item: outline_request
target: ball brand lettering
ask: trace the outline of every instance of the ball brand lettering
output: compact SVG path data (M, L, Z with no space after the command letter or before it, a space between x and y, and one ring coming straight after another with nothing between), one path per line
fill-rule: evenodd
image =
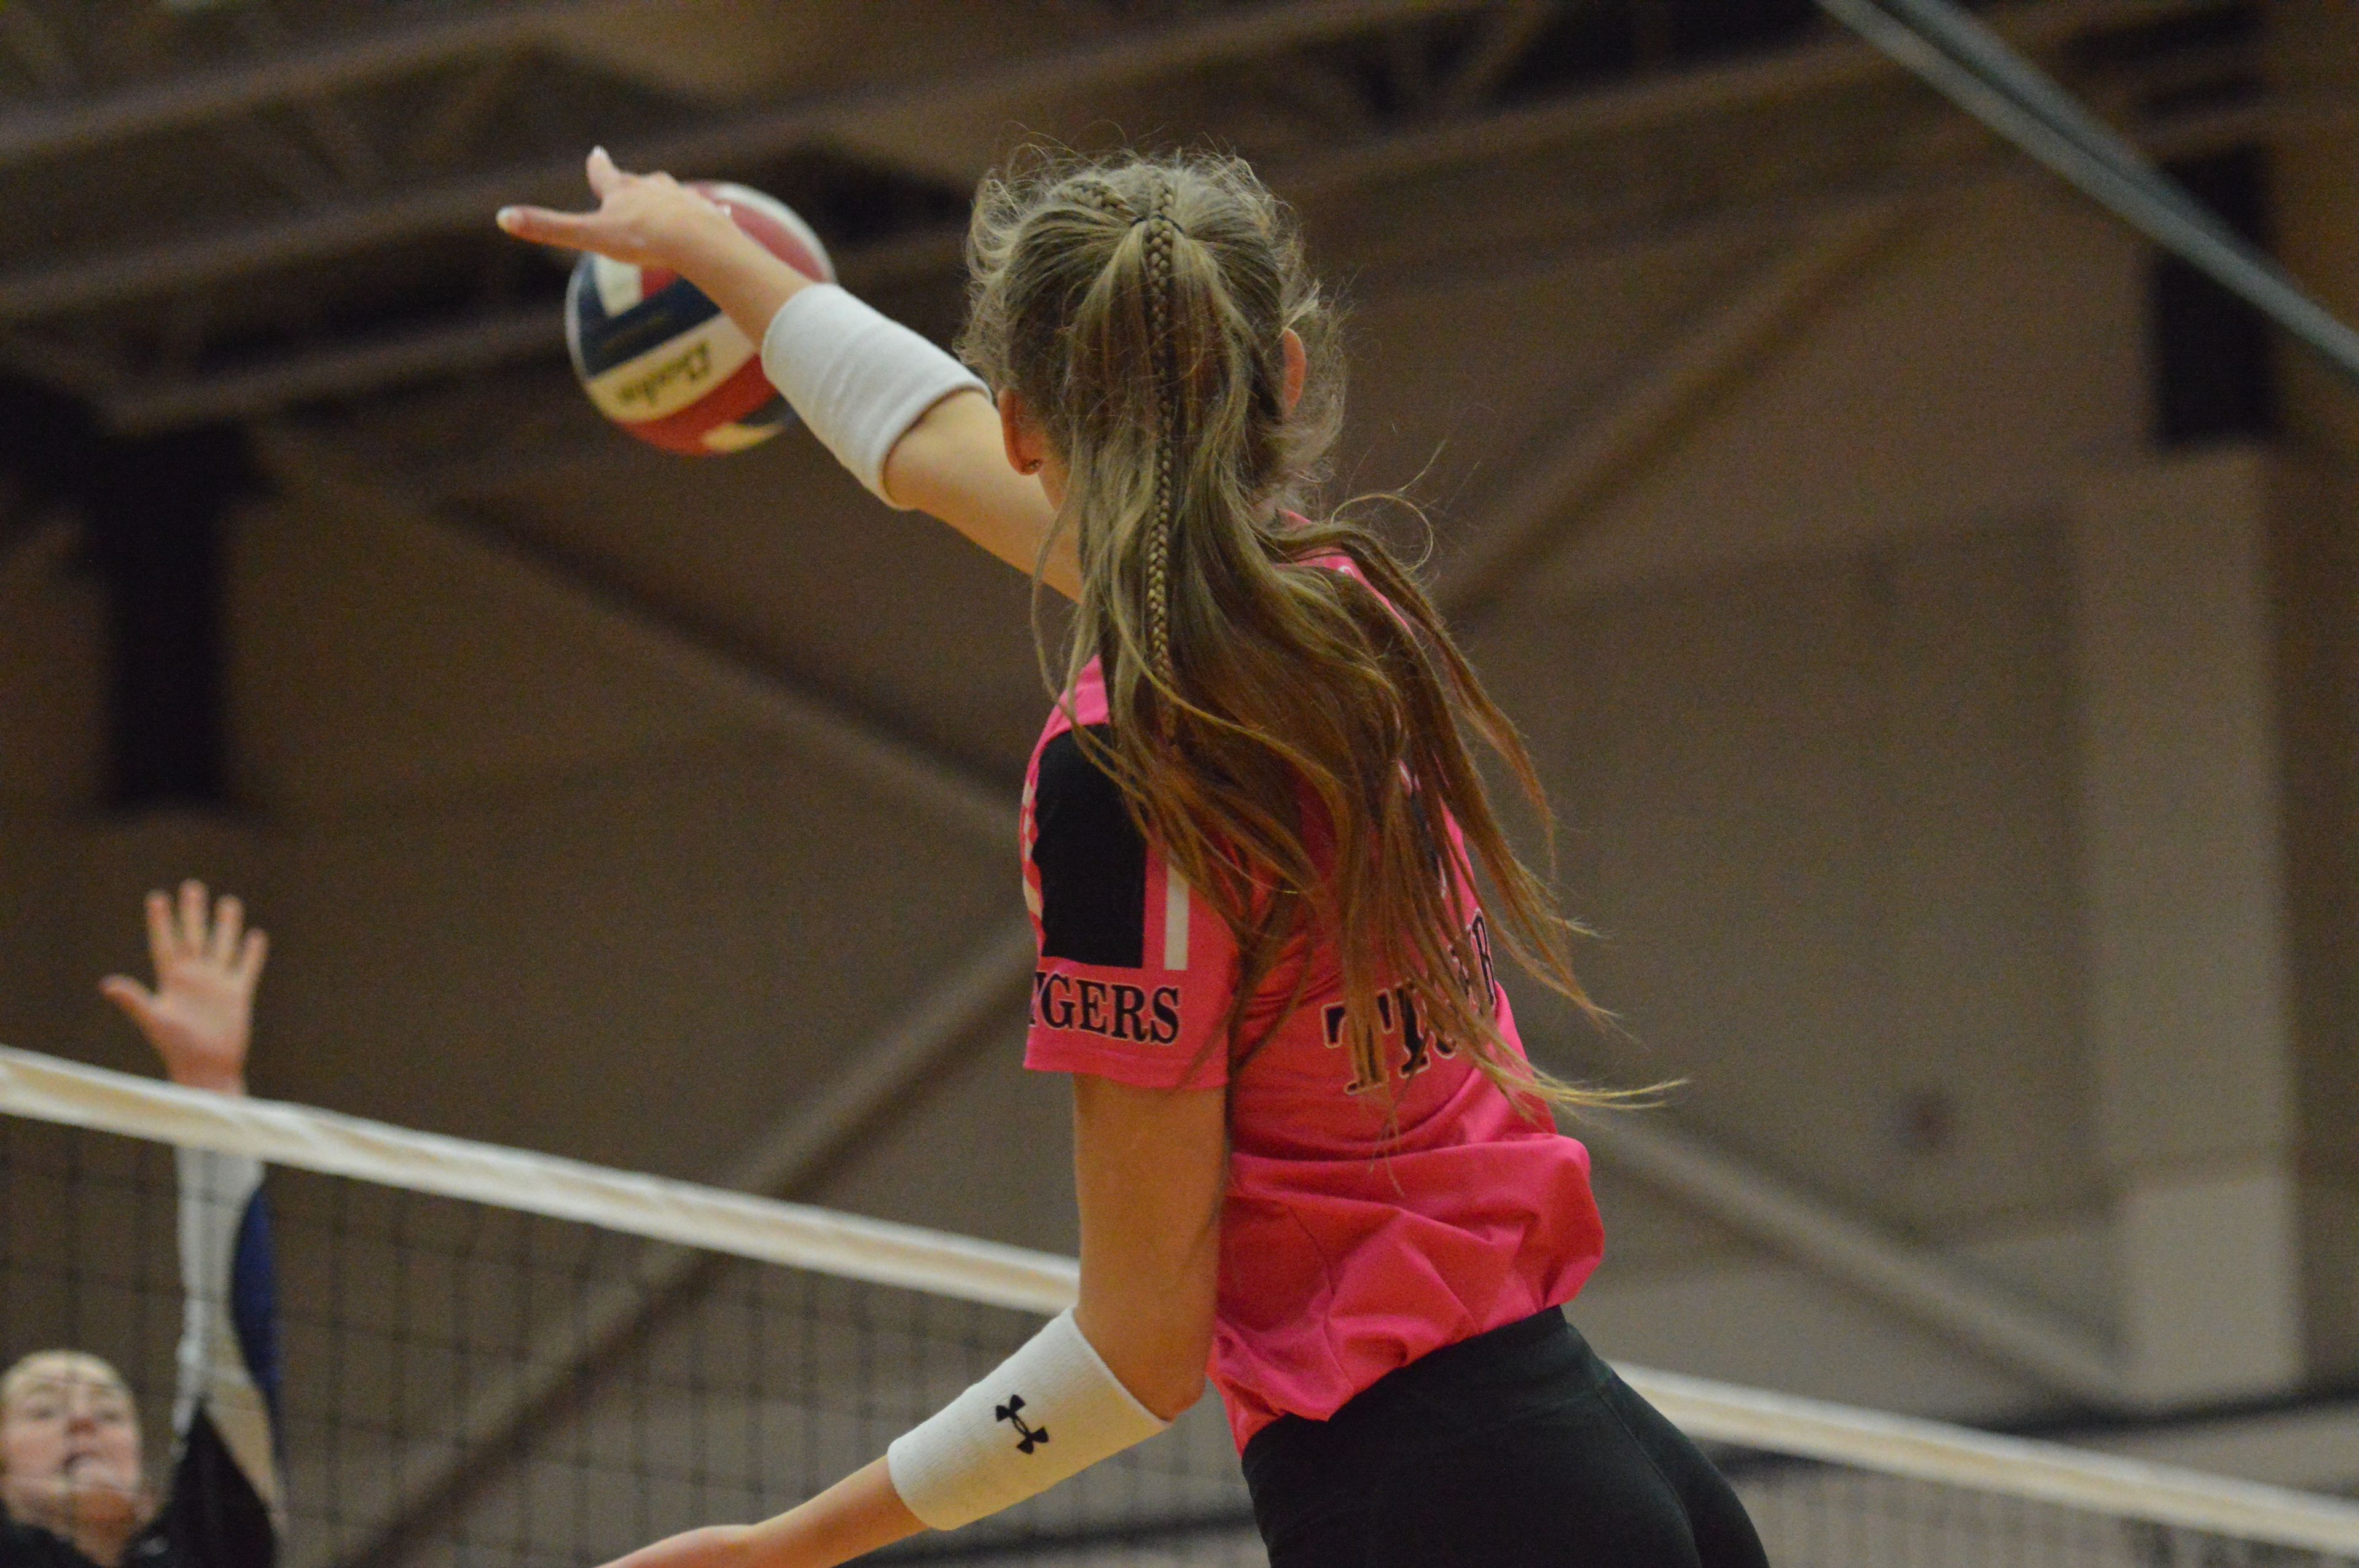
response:
M622 403L644 402L653 406L667 386L677 380L701 381L709 374L711 364L710 345L700 341L686 352L654 367L644 375L618 387L615 395Z
M1093 979L1042 968L1034 975L1031 1017L1034 1023L1059 1030L1075 1030L1135 1044L1166 1045L1179 1040L1181 1024L1180 994L1177 985L1149 989L1120 982Z

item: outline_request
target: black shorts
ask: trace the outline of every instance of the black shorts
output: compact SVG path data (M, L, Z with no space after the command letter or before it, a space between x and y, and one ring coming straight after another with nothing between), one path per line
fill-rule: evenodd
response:
M1700 1450L1602 1363L1556 1309L1434 1352L1379 1379L1323 1422L1285 1416L1253 1437L1242 1460L1258 1525L1276 1568L1767 1568L1763 1548L1737 1497Z

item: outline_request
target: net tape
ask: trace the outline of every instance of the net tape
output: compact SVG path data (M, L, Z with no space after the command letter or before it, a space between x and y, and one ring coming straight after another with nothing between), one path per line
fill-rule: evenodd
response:
M274 1164L511 1210L831 1277L1045 1316L1072 1303L1079 1265L1068 1258L522 1151L490 1146L281 1102L231 1098L0 1046L0 1113L154 1142L243 1154ZM1791 1462L1822 1465L2299 1552L2359 1559L2359 1504L2140 1461L1623 1365L1622 1376L1695 1439ZM2145 1562L2178 1561L2156 1551Z

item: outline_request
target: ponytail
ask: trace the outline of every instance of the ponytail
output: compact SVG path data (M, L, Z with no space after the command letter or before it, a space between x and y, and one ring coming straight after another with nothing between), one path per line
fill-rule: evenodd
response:
M1044 675L1066 701L1090 659L1102 659L1111 721L1103 732L1076 727L1076 742L1118 784L1141 828L1230 927L1239 957L1226 1033L1232 1052L1250 1054L1277 1024L1244 1039L1245 1004L1314 938L1335 952L1357 1087L1381 1083L1382 991L1413 985L1421 1014L1526 1108L1614 1104L1631 1097L1562 1084L1528 1065L1498 1031L1487 935L1473 920L1477 869L1490 880L1500 942L1537 977L1594 1015L1567 956L1573 927L1507 844L1466 741L1469 730L1497 755L1547 822L1546 801L1528 757L1411 575L1368 528L1342 516L1306 522L1303 511L1340 425L1342 384L1332 309L1306 268L1291 218L1239 159L1194 156L1086 162L1047 158L981 188L969 243L973 298L962 352L996 387L1019 394L1071 472L1060 528L1077 529L1082 583L1061 673L1041 643ZM1298 403L1288 407L1286 335L1302 340L1310 372ZM1442 812L1458 823L1471 857L1440 830ZM1357 576L1313 563L1342 555ZM1293 1003L1311 980L1298 965Z

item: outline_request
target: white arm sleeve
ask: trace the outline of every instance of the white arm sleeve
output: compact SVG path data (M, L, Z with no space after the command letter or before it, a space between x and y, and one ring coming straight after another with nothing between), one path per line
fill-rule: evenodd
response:
M799 289L776 312L763 337L762 360L765 373L819 440L868 489L891 506L882 481L885 464L895 444L936 402L961 390L986 391L984 384L951 355L833 285L821 284Z
M889 1476L903 1503L934 1530L952 1530L1026 1499L1104 1458L1156 1435L1169 1426L1132 1395L1098 1356L1067 1310L983 1380L973 1385L936 1415L895 1441L886 1453Z
M179 1347L175 1432L185 1445L201 1418L210 1425L273 1520L284 1523L276 1427L277 1360L275 1286L266 1215L262 1206L263 1166L250 1158L185 1148L176 1150L179 1182L179 1236L184 1302L183 1329Z

